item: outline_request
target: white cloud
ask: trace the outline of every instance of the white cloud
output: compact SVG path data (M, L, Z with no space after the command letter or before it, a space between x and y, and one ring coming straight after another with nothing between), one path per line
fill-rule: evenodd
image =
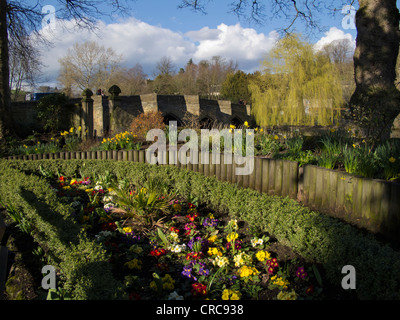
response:
M220 24L215 31L209 39L204 37L199 42L194 57L195 60L207 59L213 56L220 56L230 60L238 61L239 67L245 71L251 71L258 68L260 66L260 62L264 59L268 51L271 50L278 39L278 33L273 31L266 35L262 33L257 33L256 30L249 28L244 28L239 24L229 26L224 24Z
M211 29L208 27L203 27L203 28L197 31L190 31L185 34L187 37L195 41L214 40L218 39L219 34L220 36L221 30L217 29Z
M335 27L331 27L325 34L325 36L315 43L314 48L317 50L319 50L324 46L336 40L348 39L352 45L351 50L354 51L356 43L353 37L350 33L346 33L342 30Z
M151 76L157 62L164 56L170 57L177 67L183 67L191 57L196 63L203 59L208 60L218 55L228 60L233 60L239 64L239 68L246 72L251 72L259 67L266 54L273 46L278 38L278 34L274 31L266 35L250 28L243 28L238 24L229 26L221 23L215 30L205 27L199 30L194 30L184 34L143 22L134 18L130 18L126 20L110 24L98 23L98 30L96 34L91 33L87 30L77 30L69 32L58 23L53 30L47 27L40 32L53 42L53 46L43 51L43 63L47 66L43 71L46 77L56 79L59 69L58 59L67 54L68 48L72 47L75 42L96 41L107 48L112 47L116 53L122 55L124 65L129 68L139 63L147 74ZM74 21L62 21L66 29L74 27Z

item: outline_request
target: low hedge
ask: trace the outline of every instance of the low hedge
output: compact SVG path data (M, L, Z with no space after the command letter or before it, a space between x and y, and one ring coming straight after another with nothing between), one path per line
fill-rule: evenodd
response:
M199 202L207 205L211 208L227 213L232 217L247 221L251 226L274 237L282 244L291 248L310 262L321 264L325 269L328 280L334 284L339 285L345 275L341 273L342 267L346 265L354 265L356 272L356 293L360 299L400 299L400 253L389 246L378 241L371 235L339 220L311 210L288 198L275 197L260 193L254 190L240 188L232 184L220 181L212 177L206 177L202 174L170 166L159 166L139 163L109 160L47 160L29 161L15 160L3 164L12 172L23 171L24 175L31 174L38 174L40 166L46 170L54 174L58 172L70 176L92 176L96 173L112 172L118 179L127 179L134 183L142 185L149 176L155 176L162 180L168 187L183 196L197 197ZM0 185L2 183L4 172L0 176ZM6 191L0 188L0 197Z
M56 195L46 180L42 177L13 168L7 163L2 162L0 174L0 201L22 212L32 228L32 235L34 239L45 251L51 265L55 266L61 275L62 287L71 294L71 298L75 300L88 300L111 299L119 297L122 285L113 278L108 260L109 256L105 250L98 244L86 237L81 228L70 216L72 209L69 205L59 203ZM61 283L56 283L58 289Z

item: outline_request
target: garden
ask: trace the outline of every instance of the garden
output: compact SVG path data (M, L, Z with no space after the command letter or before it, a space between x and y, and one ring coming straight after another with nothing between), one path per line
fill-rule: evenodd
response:
M0 174L0 207L7 222L12 251L24 251L23 257L18 253L12 260L11 276L6 284L6 298L11 299L62 299L91 300L106 299L159 300L315 300L398 299L400 292L398 270L400 255L390 244L378 241L373 235L338 219L311 210L295 200L261 193L181 168L132 162L82 159L72 160L1 160L4 169ZM241 133L241 144L232 144L232 153L244 154L247 139L253 134L255 157L298 161L299 166L311 164L364 177L398 181L400 174L400 144L394 139L378 145L367 142L351 129L331 128L318 135L308 136L297 130L264 131L260 126L251 129L247 122L239 128L232 125L226 129ZM141 115L134 120L130 130L97 140L86 139L81 127L45 135L33 135L18 143L9 141L8 155L48 154L65 151L138 150L147 148L146 133L155 127L163 130L170 144L176 141L159 113ZM41 288L42 273L31 271L45 265L53 265L57 271L57 290ZM342 288L342 267L352 265L357 271L357 290L347 290ZM209 150L223 152L228 147L223 138L210 135Z
M57 274L57 290L44 291L37 283L35 299L65 299L89 300L108 299L175 300L264 300L295 299L299 300L374 299L395 299L399 293L399 280L396 271L400 260L398 252L345 223L310 210L287 198L273 197L252 190L240 188L197 173L173 167L111 161L83 160L53 160L23 161L2 162L4 169L0 175L1 204L7 211L8 222L15 232L32 237L32 251L39 264L56 266ZM341 272L342 267L349 264L355 266L357 273L357 290L345 290L340 286L344 276Z
M252 127L246 122L238 127L231 125L227 127L216 125L216 129L227 129L241 133L242 139L240 145L233 144L231 152L245 154L246 140L248 134L254 134L254 147L253 151L255 156L296 161L302 166L309 164L316 165L324 168L342 171L363 177L396 181L400 180L400 139L389 139L379 143L372 141L366 141L355 128L341 126L333 126L323 129L312 134L305 134L301 128L280 128L265 130L259 127ZM163 129L168 143L175 140L170 135L169 124L164 124L163 118L160 112L151 112L137 116L133 120L130 129L101 139L85 139L85 133L80 126L45 135L35 134L28 137L23 141L10 141L4 155L22 155L54 153L64 151L130 150L138 150L147 148L152 142L146 140L146 134L151 128ZM211 131L209 146L210 151L224 152L228 146L221 135L216 138ZM195 129L199 138L201 134L201 128L191 122L191 126L177 127L177 134L184 129ZM186 141L178 141L179 146ZM249 133L245 129L255 130Z
M252 299L277 299L284 300L307 299L319 299L325 296L322 287L321 275L315 265L307 263L300 256L293 254L277 258L282 250L275 241L255 230L247 224L199 204L196 198L185 199L174 193L169 193L167 188L160 180L148 179L141 188L125 180L116 180L109 172L93 177L71 177L50 175L42 172L58 201L64 204L70 204L73 209L71 217L88 236L105 251L114 277L121 282L122 294L125 298L139 300L155 299L178 300L204 299L229 300ZM25 217L14 208L6 205L10 217L21 232L29 234L34 229ZM50 293L59 298L66 299L70 298L69 293L61 289ZM43 250L35 249L42 262L47 259Z

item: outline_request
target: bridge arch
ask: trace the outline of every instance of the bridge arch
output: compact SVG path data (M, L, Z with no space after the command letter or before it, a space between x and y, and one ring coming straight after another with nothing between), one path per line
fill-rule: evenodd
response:
M178 117L171 113L168 113L162 117L164 117L164 123L168 126L170 121L175 121L177 122L177 126L179 127L183 126L183 124L182 120Z
M239 118L239 117L236 116L234 117L230 120L230 124L236 125L234 126L236 127L240 127L244 125L244 121Z
M200 122L200 128L203 129L210 129L212 128L215 121L214 119L208 116L204 116L200 119L199 124Z

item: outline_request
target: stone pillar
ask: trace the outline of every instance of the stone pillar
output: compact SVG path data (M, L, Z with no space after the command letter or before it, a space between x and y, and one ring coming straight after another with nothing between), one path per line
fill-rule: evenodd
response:
M198 95L184 95L187 111L188 112L196 116L200 116L200 99Z
M151 112L155 112L159 111L157 95L158 94L152 93L148 94L146 94L140 95L143 111L144 113Z
M115 109L121 105L121 101L119 95L121 93L121 89L118 86L114 85L107 91L110 93L109 100L109 118L110 132L112 135L115 134L117 129L116 124L115 113Z
M93 96L93 92L89 89L85 89L82 93L83 98L82 101L82 109L83 117L81 117L82 137L84 139L93 138L93 100L91 97Z

